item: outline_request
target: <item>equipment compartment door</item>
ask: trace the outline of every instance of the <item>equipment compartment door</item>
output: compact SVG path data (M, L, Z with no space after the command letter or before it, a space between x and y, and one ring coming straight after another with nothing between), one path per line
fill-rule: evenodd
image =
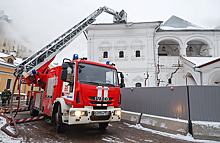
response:
M52 78L48 78L46 92L46 93L43 103L44 101L43 105L44 103L44 114L48 115L48 116L52 115L49 113L51 113L52 103L54 88L55 79L53 76Z

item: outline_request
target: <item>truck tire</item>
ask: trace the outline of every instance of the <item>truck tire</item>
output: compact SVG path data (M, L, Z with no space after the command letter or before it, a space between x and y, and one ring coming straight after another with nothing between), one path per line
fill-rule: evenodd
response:
M62 120L61 106L59 103L58 107L57 112L55 116L56 122L56 131L57 133L61 133L63 129L63 125L64 127Z
M33 106L34 99L32 99L30 103L30 115L33 116L37 116L39 112L40 111L38 111L34 109L34 104Z
M99 123L99 129L101 130L105 130L108 125L108 122L104 123Z

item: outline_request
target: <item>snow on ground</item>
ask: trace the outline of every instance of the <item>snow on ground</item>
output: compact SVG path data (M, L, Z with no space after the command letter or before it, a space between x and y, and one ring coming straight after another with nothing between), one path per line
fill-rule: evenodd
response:
M123 142L117 141L116 140L109 137L106 137L101 139L104 141L108 142L121 143Z
M108 124L108 126L113 126L110 124Z
M137 141L127 138L124 138L127 140L131 142L132 142L136 143Z
M172 138L179 139L187 141L198 142L203 142L208 143L206 142L213 143L218 143L220 142L209 140L202 140L194 139L191 134L188 133L187 136L181 135L179 134L175 135L177 134L172 134L164 132L154 130L143 127L139 124L133 125L132 125L128 123L124 122L122 123L128 126L128 127L132 127L137 129L146 131L151 132L155 134L156 134Z
M16 143L20 143L22 140L22 138L16 138L9 136L4 132L1 130L0 131L0 142L9 143L13 143L11 142ZM6 119L0 116L0 128L6 124ZM9 126L5 128L7 128L7 129L13 133L14 133L14 128Z
M143 140L146 142L154 142L151 140Z

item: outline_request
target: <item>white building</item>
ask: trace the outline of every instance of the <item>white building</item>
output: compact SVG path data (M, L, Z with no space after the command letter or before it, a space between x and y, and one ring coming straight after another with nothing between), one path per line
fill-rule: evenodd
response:
M173 16L162 25L162 21L135 23L127 28L125 24L94 24L87 29L88 37L87 55L89 60L101 62L109 61L116 64L117 69L125 74L125 87L143 86L141 87L159 86L195 85L200 85L202 80L202 85L219 85L220 81L220 29L205 29L175 16Z

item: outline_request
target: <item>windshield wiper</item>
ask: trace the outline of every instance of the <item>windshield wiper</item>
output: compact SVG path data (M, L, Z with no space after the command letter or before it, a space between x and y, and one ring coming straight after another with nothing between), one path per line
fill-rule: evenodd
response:
M114 87L116 86L114 84L106 83L99 83L101 84Z
M100 85L100 83L88 81L80 80L80 82L82 82L87 83Z

